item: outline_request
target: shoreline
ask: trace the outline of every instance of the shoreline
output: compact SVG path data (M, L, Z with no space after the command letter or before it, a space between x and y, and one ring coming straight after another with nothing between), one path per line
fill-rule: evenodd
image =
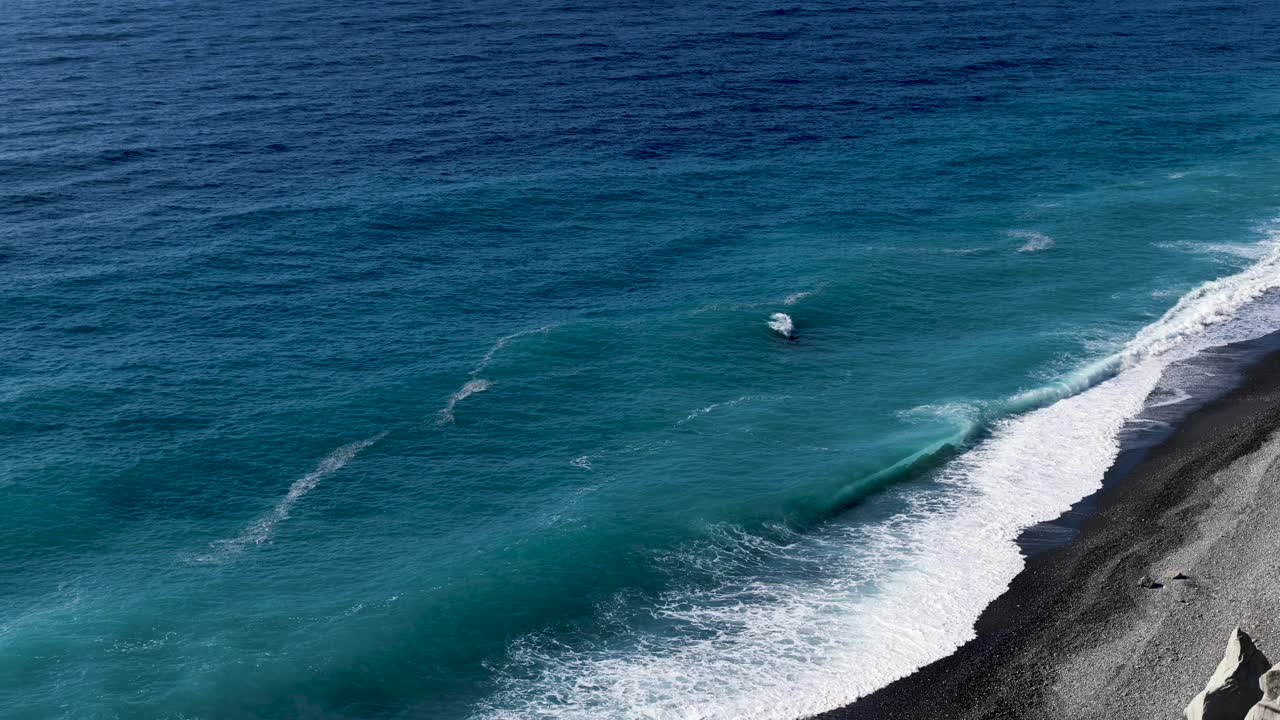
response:
M1174 717L1207 680L1222 653L1228 631L1239 623L1280 660L1280 600L1271 601L1255 580L1269 551L1251 549L1280 545L1271 539L1267 508L1280 501L1280 490L1272 491L1264 481L1273 455L1280 467L1280 440L1270 440L1280 425L1280 355L1276 334L1223 348L1239 352L1238 381L1188 413L1156 441L1124 448L1100 488L1055 521L1029 528L1018 541L1027 562L1005 592L979 615L974 638L952 653L844 707L813 716L815 720L891 720L895 718ZM1151 591L1136 584L1143 574L1159 579L1165 586ZM1169 570L1189 571L1190 580L1164 581Z

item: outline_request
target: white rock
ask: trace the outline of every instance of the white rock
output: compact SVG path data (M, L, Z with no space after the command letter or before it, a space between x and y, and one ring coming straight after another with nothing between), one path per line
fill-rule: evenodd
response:
M1276 665L1260 677L1259 684L1263 694L1263 698L1249 712L1244 720L1280 720L1280 665Z
M1195 696L1183 712L1186 720L1240 720L1264 697L1260 685L1260 677L1269 670L1270 664L1262 652L1256 648L1248 634L1237 628L1231 632L1224 657L1211 677L1205 689Z

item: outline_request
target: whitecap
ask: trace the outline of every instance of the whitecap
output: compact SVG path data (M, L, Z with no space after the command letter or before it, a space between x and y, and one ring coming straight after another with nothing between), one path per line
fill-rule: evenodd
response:
M768 327L784 337L788 338L792 337L794 330L794 326L792 318L786 313L777 312L772 314L767 322Z
M1026 253L1042 251L1051 248L1055 245L1055 240L1047 235L1039 232L1028 230L1010 230L1007 234L1011 237L1023 240L1023 244L1017 251Z

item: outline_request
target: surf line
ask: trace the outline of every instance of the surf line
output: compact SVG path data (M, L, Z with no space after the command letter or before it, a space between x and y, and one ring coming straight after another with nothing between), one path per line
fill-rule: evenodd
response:
M491 346L474 369L470 371L468 380L456 391L450 395L444 407L436 413L436 426L445 426L454 422L454 409L458 403L474 394L486 391L494 384L491 380L480 377L480 373L491 364L496 354L517 338L534 334L546 334L556 325L546 325L541 327L521 331L501 337Z

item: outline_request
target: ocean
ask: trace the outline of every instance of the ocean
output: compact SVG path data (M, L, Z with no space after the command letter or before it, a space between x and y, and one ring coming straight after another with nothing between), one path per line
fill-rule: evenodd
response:
M1280 9L1271 3L1161 0L841 2L547 2L7 0L0 24L0 502L0 714L7 718L794 719L845 704L954 650L1023 564L1017 537L1094 492L1125 443L1168 424L1143 414L1188 402L1214 373L1184 359L1280 329Z

